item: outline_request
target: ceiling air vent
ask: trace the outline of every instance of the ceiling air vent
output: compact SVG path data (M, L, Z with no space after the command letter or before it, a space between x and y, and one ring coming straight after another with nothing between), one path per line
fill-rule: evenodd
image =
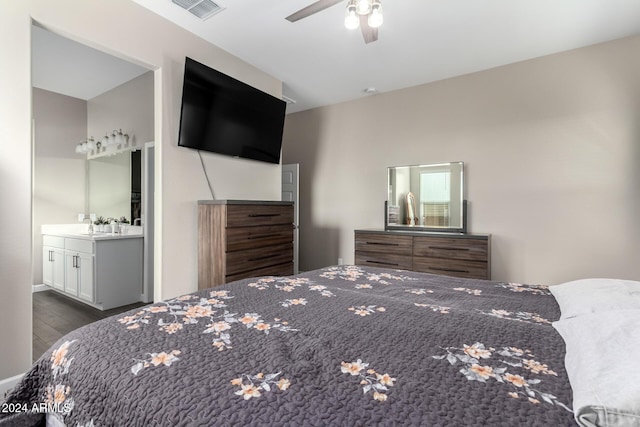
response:
M223 10L224 8L210 0L172 0L173 3L185 9L194 15L202 20L205 20L210 17Z

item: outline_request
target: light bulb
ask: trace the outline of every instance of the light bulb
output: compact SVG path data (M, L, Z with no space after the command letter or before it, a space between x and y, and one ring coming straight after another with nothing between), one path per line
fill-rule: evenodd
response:
M371 10L371 1L369 0L357 0L357 13L361 15L368 15Z
M356 13L356 5L352 2L350 2L347 7L345 19L345 27L352 30L359 28L359 18Z
M76 153L82 153L82 143L78 143L80 144L76 145L75 150Z
M114 129L113 134L113 139L116 145L119 145L123 143L122 133L121 129L120 131L115 131Z
M377 28L381 26L383 22L382 5L377 2L373 5L371 14L368 17L368 25L373 28Z

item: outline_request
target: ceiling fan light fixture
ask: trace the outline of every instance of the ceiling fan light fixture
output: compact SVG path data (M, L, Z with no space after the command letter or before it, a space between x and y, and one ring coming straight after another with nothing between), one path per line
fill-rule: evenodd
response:
M371 12L368 17L368 21L367 22L369 26L373 28L377 28L381 26L383 22L382 6L380 1L374 1L372 7Z
M367 15L371 12L372 4L371 0L357 0L356 5L357 3L357 14L362 15Z
M345 20L345 27L348 29L357 29L359 26L359 18L356 11L357 9L356 0L350 0L347 6Z

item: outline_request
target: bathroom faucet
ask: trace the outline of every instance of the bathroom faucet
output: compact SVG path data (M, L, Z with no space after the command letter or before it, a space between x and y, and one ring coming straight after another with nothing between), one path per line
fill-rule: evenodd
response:
M90 233L90 234L94 232L93 222L90 217L85 217L83 220L83 224L85 221L85 220L89 219L88 233Z
M134 220L133 224L134 226L138 225L140 226L142 225L141 220L141 218L137 218L135 219Z

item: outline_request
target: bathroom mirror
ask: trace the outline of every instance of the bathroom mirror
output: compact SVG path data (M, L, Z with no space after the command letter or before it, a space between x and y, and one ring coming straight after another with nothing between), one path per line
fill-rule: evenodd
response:
M388 196L385 212L385 229L392 230L402 230L452 232L466 232L466 204L464 198L464 162L452 162L448 163L392 167L388 167Z
M105 218L117 218L126 217L132 224L135 219L140 217L141 197L141 151L132 152L128 151L117 154L87 160L88 208L90 212Z

